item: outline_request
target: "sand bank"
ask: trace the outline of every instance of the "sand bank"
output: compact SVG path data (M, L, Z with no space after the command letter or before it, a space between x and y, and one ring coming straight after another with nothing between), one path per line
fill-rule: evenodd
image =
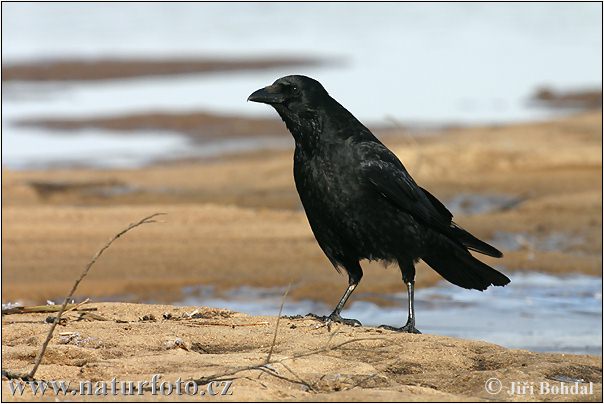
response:
M82 297L128 296L134 300L152 296L155 301L175 301L184 286L211 285L223 290L240 286L283 287L292 282L291 298L308 298L332 304L347 280L334 271L316 244L301 208L293 182L291 152L257 152L220 160L200 162L193 161L128 170L61 169L45 171L3 171L3 299L37 303L63 296L80 269L106 240L125 225L154 212L168 212L163 223L141 229L114 246L78 291ZM595 113L552 122L494 127L450 129L439 136L421 137L412 142L401 136L387 144L399 155L417 181L448 204L461 194L510 196L512 202L494 206L479 214L456 214L456 222L484 239L521 238L514 248L502 242L503 260L485 259L513 276L515 270L565 274L574 273L601 275L601 114ZM393 293L401 290L400 276L395 268L383 269L378 263L367 264L359 292ZM418 286L433 285L442 278L422 264L418 269ZM574 241L547 247L546 242L553 233Z
M25 63L15 63L2 66L2 81L63 81L86 80L100 80L188 74L199 73L217 73L237 71L247 71L260 70L281 67L306 66L318 65L320 61L309 58L280 58L252 59L214 59L210 58L200 59L118 59L62 60L36 61Z
M88 304L96 309L97 320L76 320L80 315L72 312L66 325L58 327L36 377L45 380L66 380L76 387L82 381L151 381L154 375L160 375L159 383L198 380L203 391L209 380L227 380L232 382L226 396L216 396L213 400L270 401L283 400L330 401L602 401L602 377L601 358L587 355L540 354L522 350L509 350L493 344L438 336L401 334L374 328L340 326L326 327L311 318L281 319L273 347L276 317L253 317L216 309L116 303ZM27 372L50 326L44 322L45 314L3 316L3 369L15 372ZM576 383L589 392L581 395L552 393L550 389ZM512 383L533 383L535 390L508 395ZM194 396L173 396L159 395L151 398L165 400L200 400ZM3 399L12 400L8 381L2 380ZM151 399L149 386L142 396L124 397L129 400ZM33 399L29 390L16 400ZM260 367L266 361L272 345L270 365ZM51 400L55 397L50 393L45 399Z

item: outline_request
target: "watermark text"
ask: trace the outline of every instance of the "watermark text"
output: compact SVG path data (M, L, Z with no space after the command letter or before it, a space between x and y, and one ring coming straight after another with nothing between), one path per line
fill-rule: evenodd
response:
M138 381L121 381L116 378L106 381L80 381L76 384L69 381L46 381L38 380L32 381L8 380L9 390L13 396L22 395L26 392L30 392L35 396L53 395L76 396L116 396L143 395L147 394L168 396L174 394L180 396L184 395L195 396L225 396L233 394L232 381L210 381L204 384L193 380L182 381L180 377L174 381L161 381L161 376L156 374L152 376L150 380Z

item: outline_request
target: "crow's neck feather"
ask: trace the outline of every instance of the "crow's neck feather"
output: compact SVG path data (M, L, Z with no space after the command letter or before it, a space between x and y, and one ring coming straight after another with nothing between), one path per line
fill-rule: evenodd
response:
M330 103L324 106L318 110L308 111L302 114L293 113L285 108L276 108L277 111L295 140L297 147L310 151L320 147L322 143L338 143L343 141L357 133L367 130L354 116L336 101L332 99Z

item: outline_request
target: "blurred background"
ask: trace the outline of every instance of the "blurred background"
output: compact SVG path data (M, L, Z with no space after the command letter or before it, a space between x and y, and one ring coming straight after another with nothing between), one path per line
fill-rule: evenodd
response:
M2 109L3 303L36 303L60 297L96 247L122 226L156 210L169 212L165 224L132 236L131 244L116 247L80 290L81 298L219 306L255 314L276 314L284 288L293 283L287 314L327 313L347 283L334 272L314 241L298 202L291 176L292 139L272 109L245 101L250 93L287 74L305 74L320 80L329 92L396 151L419 182L446 201L462 224L506 251L506 259L493 263L513 278L510 287L472 293L445 284L427 267L419 276L418 326L422 331L487 340L508 346L550 351L601 353L601 199L602 5L598 3L462 4L444 3L236 3L2 3ZM370 325L404 322L404 291L395 267L386 270L371 264L348 314Z
M206 155L266 146L266 140L235 142L220 139L191 149L185 136L169 127L155 132L150 140L146 124L132 122L127 142L107 125L77 125L78 137L58 133L48 136L48 127L16 125L20 122L44 119L89 120L153 112L176 113L200 111L251 117L273 117L273 110L245 103L248 93L284 75L298 72L313 76L364 122L388 126L392 117L408 125L427 125L516 122L546 118L562 111L543 108L535 97L540 88L560 92L597 89L601 84L601 20L599 4L277 4L119 4L10 4L3 5L2 48L3 70L3 129L10 127L4 139L3 162L10 167L50 164L78 163L111 166L131 166L155 158L178 158L184 155ZM273 139L269 146L290 147L284 139ZM88 158L98 150L111 151L112 156ZM32 140L44 148L44 152L27 147Z

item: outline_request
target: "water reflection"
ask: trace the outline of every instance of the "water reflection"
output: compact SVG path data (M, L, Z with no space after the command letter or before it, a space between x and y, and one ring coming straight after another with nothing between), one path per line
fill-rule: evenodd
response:
M602 278L579 275L564 277L529 272L511 274L512 283L503 288L491 288L484 292L470 291L444 283L434 287L419 289L416 293L417 326L422 332L471 339L490 341L507 347L543 351L601 354L602 344ZM176 303L180 305L196 305L225 308L254 315L274 315L278 313L284 291L279 288L261 289L245 287L235 289L218 297L210 287L188 288L189 297ZM342 314L346 317L357 318L365 325L369 326L402 324L406 319L406 297L404 293L389 296L396 306L384 307L363 300L360 294ZM284 315L306 314L310 312L318 314L328 314L332 308L322 303L305 300L301 301L287 301L283 310Z

